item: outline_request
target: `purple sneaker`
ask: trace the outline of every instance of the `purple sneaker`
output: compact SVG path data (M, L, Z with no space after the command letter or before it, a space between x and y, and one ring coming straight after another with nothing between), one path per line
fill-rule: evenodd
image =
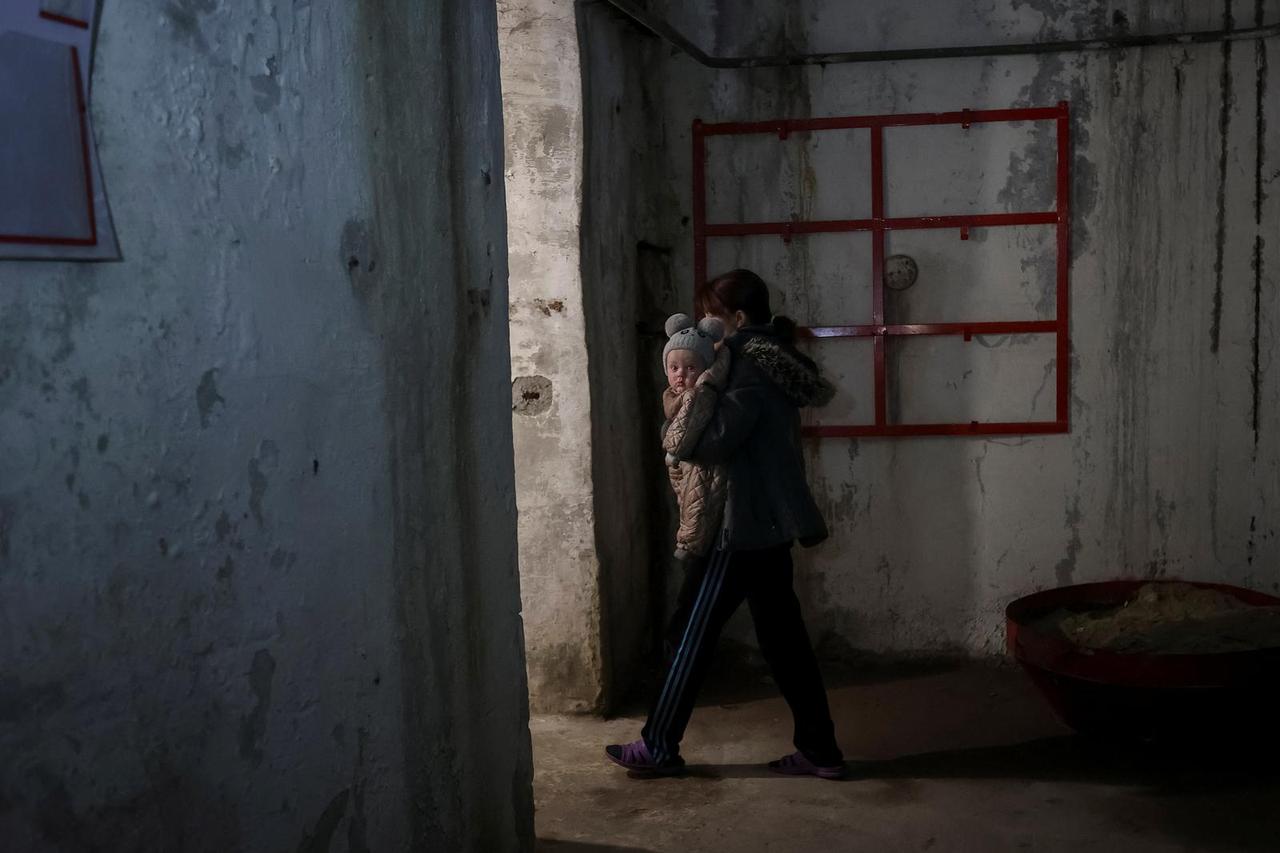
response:
M844 779L847 774L845 763L828 766L820 766L815 764L798 751L774 761L768 762L769 769L774 772L785 775L812 775L823 779L834 780Z
M620 745L610 745L605 748L606 756L617 765L639 774L651 776L666 776L677 775L683 772L685 765L683 759L678 758L662 763L656 762L642 738L631 743Z

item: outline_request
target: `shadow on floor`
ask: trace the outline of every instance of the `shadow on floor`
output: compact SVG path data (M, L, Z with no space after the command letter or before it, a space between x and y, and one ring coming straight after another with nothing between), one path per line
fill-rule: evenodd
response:
M1225 738L1193 744L1136 745L1095 740L1077 736L1063 736L997 747L939 751L853 765L857 777L890 780L925 779L1004 779L1061 782L1091 786L1116 786L1137 789L1147 810L1159 816L1151 822L1165 835L1187 843L1192 850L1274 851L1280 848L1280 814L1273 805L1280 801L1280 752L1275 745ZM1131 815L1117 813L1122 822Z
M730 643L724 643L719 647L695 707L704 707L744 703L778 696L778 688L756 650ZM938 674L976 666L1004 666L999 662L987 664L957 657L911 659L889 658L867 655L855 661L822 661L821 666L827 690L856 685L868 685ZM652 664L630 686L609 717L643 715L661 687L662 669Z
M1090 783L1143 787L1167 793L1175 793L1255 787L1280 787L1280 756L1274 747L1261 748L1256 744L1177 744L1148 746L1102 741L1071 735L1000 746L936 751L877 761L856 762L852 768L862 778L931 778L990 778Z
M1071 735L998 746L935 751L881 760L850 761L850 780L988 779L1063 782L1145 788L1164 795L1255 789L1280 790L1280 752L1274 748L1245 752L1243 746L1220 750L1206 744L1194 749L1184 746L1161 748L1112 743ZM770 772L763 764L689 764L686 775L698 778L770 778L782 781L807 781L807 777L788 777Z
M1280 751L1273 747L1231 742L1157 747L1110 743L1072 735L1037 739L1021 743L991 747L933 751L883 760L850 762L850 782L882 781L888 784L877 799L891 798L896 804L908 804L917 798L914 783L920 780L1013 780L1025 782L1067 783L1088 788L1128 788L1140 795L1141 809L1161 833L1199 850L1274 851L1280 848L1280 812L1274 808L1280 800ZM708 779L771 778L783 784L814 783L809 778L777 776L758 763L719 765L689 765L689 776ZM1119 823L1133 817L1120 800L1101 798L1104 808L1116 808Z
M618 846L576 841L564 841L552 839L537 839L535 846L535 853L653 853L647 849L628 846Z

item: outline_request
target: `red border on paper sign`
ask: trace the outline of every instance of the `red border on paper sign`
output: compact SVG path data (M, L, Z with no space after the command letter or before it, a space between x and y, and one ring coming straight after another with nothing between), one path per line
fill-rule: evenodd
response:
M776 234L789 241L793 235L866 231L872 234L872 324L810 327L800 331L812 339L871 337L874 341L875 423L869 424L806 426L807 435L822 437L1045 434L1069 432L1069 388L1070 142L1069 104L1065 100L1054 107L823 118L708 124L693 122L693 204L695 285L707 279L707 239ZM883 274L886 232L895 230L958 229L965 240L971 227L993 228L1019 225L1057 225L1056 318L1052 320L886 325ZM1055 121L1057 126L1056 209L1038 212L892 218L885 216L884 128L895 127L1011 122ZM886 409L886 349L891 338L922 335L962 335L965 340L984 334L1053 334L1056 338L1056 417L1051 421L954 423L950 424L889 424ZM869 219L708 224L706 220L706 137L722 135L776 134L783 140L791 133L852 128L868 128L870 137L871 215Z
M40 18L58 23L75 27L82 29L88 29L90 24L86 21L52 12L42 10L38 13Z
M93 191L93 183L87 121L87 113L78 50L73 44L70 48L80 132L81 159L84 176L86 205L89 227L89 236L83 237L7 234L0 233L0 243L7 243L35 245L82 246L95 246L98 242Z

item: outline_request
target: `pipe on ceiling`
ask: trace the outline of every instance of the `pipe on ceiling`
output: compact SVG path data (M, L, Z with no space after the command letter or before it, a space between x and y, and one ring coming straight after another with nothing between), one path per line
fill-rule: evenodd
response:
M1147 35L1120 35L1091 39L1010 44L799 54L723 57L709 54L670 24L628 0L579 0L579 2L605 2L651 33L707 67L721 69L780 67L978 57L1115 50L1166 45L1185 45L1263 39L1280 35L1280 22L1250 28Z

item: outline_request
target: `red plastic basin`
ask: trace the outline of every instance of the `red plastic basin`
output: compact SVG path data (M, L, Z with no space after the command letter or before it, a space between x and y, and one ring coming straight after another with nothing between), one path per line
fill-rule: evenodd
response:
M1067 725L1085 734L1152 739L1166 737L1215 737L1227 732L1248 737L1272 735L1280 708L1280 648L1205 654L1157 654L1109 652L1084 648L1059 635L1035 628L1036 620L1059 608L1082 609L1122 604L1148 583L1171 583L1176 581L1123 580L1069 586L1040 592L1015 600L1006 608L1008 649ZM1223 591L1253 605L1280 605L1280 598L1230 585L1179 581L1201 588Z

